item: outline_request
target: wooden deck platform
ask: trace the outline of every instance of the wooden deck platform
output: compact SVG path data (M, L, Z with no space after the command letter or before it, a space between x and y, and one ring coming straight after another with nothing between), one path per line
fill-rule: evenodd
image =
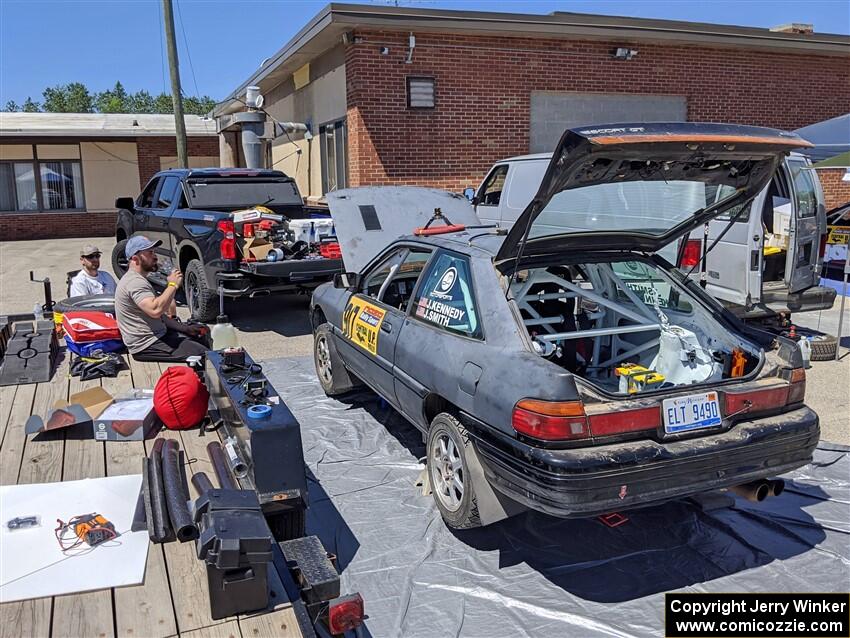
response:
M100 638L113 637L148 638L182 637L251 638L271 636L297 638L301 635L294 613L279 582L271 585L280 603L268 612L214 620L210 616L207 580L204 564L195 557L195 543L172 543L161 545L150 544L143 585L1 604L0 609L0 637ZM103 442L73 439L58 431L27 437L23 426L30 414L44 415L57 400L99 384L113 394L132 388L153 388L166 364L139 363L124 355L131 367L116 378L83 382L69 376L69 354L62 348L58 365L51 382L0 388L0 485L43 483L141 473L141 461L153 442ZM196 429L182 432L164 431L159 435L178 439L189 460L187 472L204 472L215 477L204 448L212 435L202 436Z

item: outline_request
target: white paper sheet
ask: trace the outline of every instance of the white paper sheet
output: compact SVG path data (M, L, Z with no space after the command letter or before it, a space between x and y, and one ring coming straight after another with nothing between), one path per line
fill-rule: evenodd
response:
M141 482L140 474L47 484L31 484L0 487L0 599L0 603L143 583L149 540L147 531L135 532L130 531ZM66 522L70 517L97 512L114 524L120 537L92 548L87 546L63 554L54 534L58 518ZM41 527L11 531L5 525L10 518L41 515Z

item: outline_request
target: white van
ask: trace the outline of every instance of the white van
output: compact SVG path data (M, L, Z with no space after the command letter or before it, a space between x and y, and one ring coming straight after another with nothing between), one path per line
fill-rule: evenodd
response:
M818 286L827 229L822 187L807 157L793 152L783 163L770 183L732 224L728 214L712 220L705 229L695 231L679 246L672 245L660 254L686 272L697 266L692 276L701 280L707 291L740 317L747 319L771 318L778 314L831 308L835 297L835 289ZM472 198L476 213L484 224L492 223L509 229L536 194L551 158L550 152L511 158L495 163ZM677 193L677 201L652 197L653 182L623 184L630 189L643 189L638 193L628 193L630 206L635 206L648 226L682 205L694 210L712 202L712 194L700 185L699 191ZM587 225L598 217L600 225L611 227L605 218L605 202L573 202L587 219L582 222ZM709 247L716 243L699 267L705 245Z

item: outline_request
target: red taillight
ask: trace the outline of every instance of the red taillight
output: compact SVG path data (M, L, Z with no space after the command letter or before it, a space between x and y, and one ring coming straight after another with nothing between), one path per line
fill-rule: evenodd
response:
M756 413L768 411L803 401L806 387L805 372L803 368L788 369L771 387L741 392L724 391L725 399L725 416L729 417L738 414Z
M243 227L243 237L254 237L254 225L251 223L245 223Z
M235 228L234 222L229 220L218 221L217 228L224 236L220 242L220 255L222 259L231 260L236 258L236 251Z
M341 634L347 631L355 629L362 624L364 613L364 609L363 600L360 593L340 597L330 601L328 615L328 625L329 629L332 634Z
M338 242L329 242L320 244L320 253L323 258L330 259L340 259L342 255L340 246Z
M679 267L691 267L696 266L700 259L701 245L702 244L701 240L688 239L685 244L683 253L679 263Z
M588 414L591 431L594 437L605 436L647 430L654 430L659 427L661 420L661 413L659 407L652 407L602 412L593 415L589 409Z
M530 399L523 399L515 405L512 416L512 426L517 432L536 439L549 441L564 440L585 439L591 436L590 429L581 401L563 402L553 402Z

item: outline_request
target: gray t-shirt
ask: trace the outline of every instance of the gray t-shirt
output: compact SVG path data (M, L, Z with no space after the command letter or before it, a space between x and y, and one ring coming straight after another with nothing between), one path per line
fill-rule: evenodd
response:
M155 319L146 314L138 305L139 301L156 296L151 283L142 275L132 270L128 270L118 283L115 294L115 309L118 326L124 343L131 354L135 354L145 349L154 343L166 334L166 326L161 318Z

